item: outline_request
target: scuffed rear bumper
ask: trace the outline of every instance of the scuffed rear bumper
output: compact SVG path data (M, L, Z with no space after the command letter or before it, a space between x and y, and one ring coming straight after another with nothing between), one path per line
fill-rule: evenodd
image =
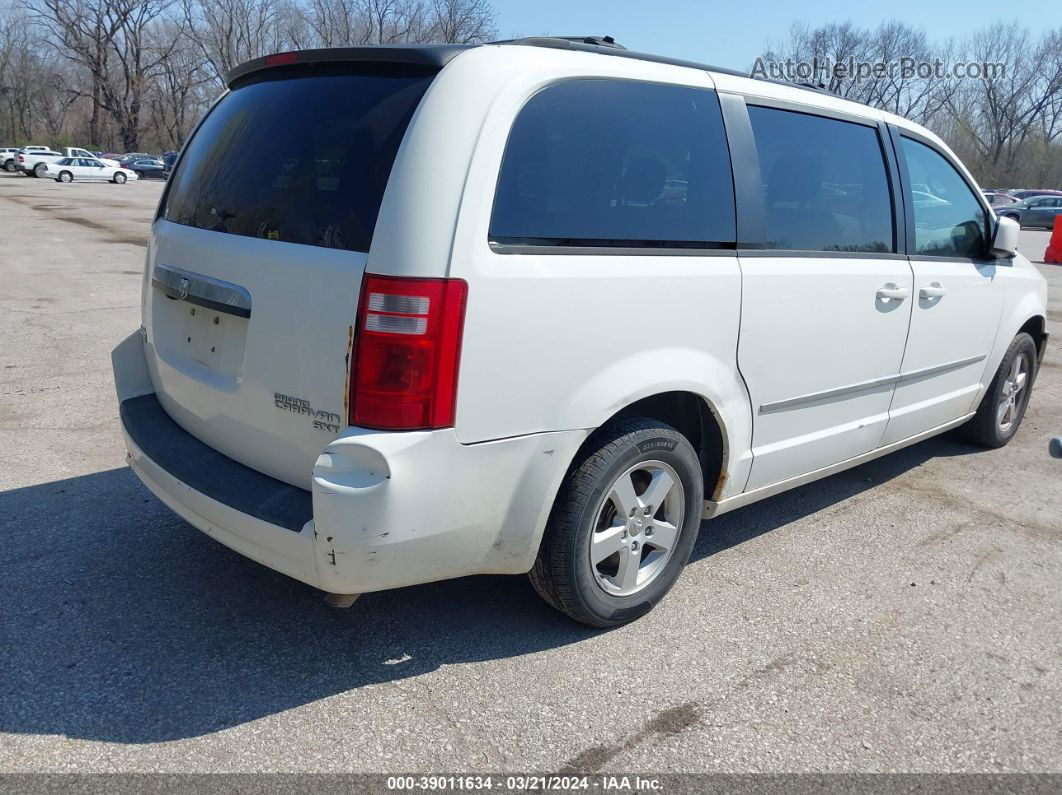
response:
M310 520L298 531L279 526L213 498L183 482L146 454L123 423L128 463L144 484L165 504L189 523L236 551L269 567L309 584L324 587L317 575L313 551L313 526Z
M132 335L112 354L129 464L149 489L182 518L227 546L282 573L332 593L361 593L480 573L521 573L531 568L552 502L568 464L586 436L586 431L541 433L473 445L460 445L453 430L395 433L348 429L324 449L314 468L310 493L237 463L191 436L166 415L152 391L139 335Z

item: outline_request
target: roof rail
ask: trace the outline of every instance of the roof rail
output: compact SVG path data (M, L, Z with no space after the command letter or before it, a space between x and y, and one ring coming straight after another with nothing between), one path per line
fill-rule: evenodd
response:
M561 47L565 46L560 42L568 42L603 47L607 47L622 50L628 49L616 42L612 36L608 35L601 36L591 35L581 36L555 36L523 37L516 39L505 40L490 42L492 44L525 44L533 46L550 46Z
M747 72L690 61L630 50L618 44L609 36L600 37L592 36L571 37L555 36L546 36L494 41L488 44L506 44L575 50L685 67L742 77L749 77Z
M830 91L822 84L792 82L781 79L758 77L744 71L647 53L629 50L617 43L609 36L600 37L594 36L549 36L547 37L535 37L489 42L489 44L509 44L577 50L671 65L675 65L757 80L801 89L831 96L860 104L866 104L855 100L837 95Z

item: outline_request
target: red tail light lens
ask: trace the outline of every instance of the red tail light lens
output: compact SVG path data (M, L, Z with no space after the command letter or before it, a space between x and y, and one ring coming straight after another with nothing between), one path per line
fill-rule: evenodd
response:
M354 426L391 430L433 429L453 426L454 422L456 391L467 287L463 280L386 277L366 274L362 284L351 378L349 421Z

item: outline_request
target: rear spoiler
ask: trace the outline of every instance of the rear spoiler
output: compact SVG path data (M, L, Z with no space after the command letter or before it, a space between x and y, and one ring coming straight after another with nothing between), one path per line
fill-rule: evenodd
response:
M360 47L313 49L288 52L269 55L248 61L233 68L227 76L226 83L229 88L237 81L259 71L296 64L311 64L353 62L405 64L440 69L460 53L477 45L376 45Z

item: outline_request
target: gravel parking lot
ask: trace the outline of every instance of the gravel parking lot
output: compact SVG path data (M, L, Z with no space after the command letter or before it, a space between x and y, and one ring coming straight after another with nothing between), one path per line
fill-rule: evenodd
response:
M1047 457L1048 438L1062 432L1062 266L1040 265L1052 286L1048 328L1054 336L1023 427L1010 447L987 453L945 436L706 523L690 565L671 596L644 620L612 632L577 627L541 603L523 577L478 577L365 596L347 611L328 608L315 591L232 553L169 513L125 467L108 359L111 348L139 325L139 294L146 241L161 183L61 184L0 173L0 617L0 771L644 771L1062 771L1062 462ZM1022 251L1041 260L1048 233L1023 232Z

